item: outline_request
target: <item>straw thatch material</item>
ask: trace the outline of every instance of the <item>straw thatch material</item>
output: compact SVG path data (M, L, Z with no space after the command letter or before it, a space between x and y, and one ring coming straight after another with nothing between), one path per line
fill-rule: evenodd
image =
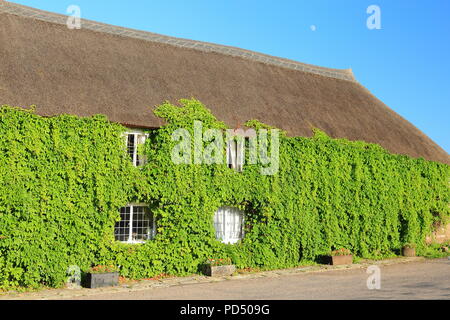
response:
M164 101L195 97L207 105L218 118L233 127L240 126L247 120L254 119L284 129L291 135L311 136L311 127L317 127L334 137L378 143L392 152L450 164L450 156L422 132L386 106L355 80L350 71L321 68L233 48L180 39L179 43L173 38L90 22L83 24L81 30L68 30L63 16L4 2L0 2L0 104L24 106L36 105L38 114L48 116L65 113L87 116L100 113L108 116L110 120L134 127L158 127L163 123L152 114L151 107Z

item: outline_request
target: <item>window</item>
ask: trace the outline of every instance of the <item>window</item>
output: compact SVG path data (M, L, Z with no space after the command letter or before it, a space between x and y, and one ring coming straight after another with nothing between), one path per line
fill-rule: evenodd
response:
M214 225L216 232L216 238L221 239L223 243L233 244L237 242L243 238L243 231L244 213L243 211L233 207L224 206L224 207L219 208L214 217Z
M146 134L142 131L138 130L133 130L135 131L125 132L126 140L127 152L130 157L132 161L134 166L140 166L144 165L147 161L146 156L139 154L139 150L138 146L144 145L148 134Z
M239 172L243 172L243 168L245 153L245 139L233 140L227 142L227 159L228 167L232 169L234 169Z
M146 205L136 204L132 204L120 209L120 213L121 221L117 222L115 228L115 239L119 241L130 243L140 243L153 238L156 233L156 228L154 216Z

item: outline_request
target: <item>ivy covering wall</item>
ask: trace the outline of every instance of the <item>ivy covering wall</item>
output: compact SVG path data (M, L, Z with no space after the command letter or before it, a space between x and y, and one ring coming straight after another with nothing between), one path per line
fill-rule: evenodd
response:
M208 257L231 258L238 267L255 267L266 269L293 267L307 261L312 261L336 248L346 247L359 257L374 258L397 254L404 243L416 243L419 254L425 247L425 238L435 226L449 218L450 166L389 153L378 145L330 138L318 130L313 138L291 137L281 134L279 171L274 175L260 175L260 164L246 164L241 174L223 164L173 164L170 153L177 142L172 140L172 131L181 127L193 132L193 120L203 121L203 130L210 128L226 129L225 125L219 121L197 100L182 100L182 107L166 103L155 109L155 114L166 120L166 125L151 132L143 151L148 155L148 164L141 168L134 168L126 153L122 126L109 122L103 115L86 118L64 115L48 118L37 116L34 112L3 106L0 110L0 288L19 286L35 287L41 285L58 286L66 282L68 266L77 265L83 270L93 265L112 264L120 266L121 275L132 278L148 278L162 273L180 275L196 272ZM114 226L119 217L119 208L130 202L145 202L155 214L158 228L156 238L143 244L124 244L114 240ZM245 238L237 244L226 245L215 239L213 216L216 210L223 205L237 206L245 210ZM254 120L247 124L256 128L265 126Z

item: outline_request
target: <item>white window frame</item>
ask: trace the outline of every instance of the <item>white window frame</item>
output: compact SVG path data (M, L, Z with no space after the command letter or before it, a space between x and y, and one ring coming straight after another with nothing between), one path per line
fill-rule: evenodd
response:
M144 207L148 208L148 205L143 203L130 203L123 207L130 207L129 231L128 240L124 241L116 240L122 243L137 244L141 244L146 242L146 240L133 240L133 223L134 207ZM149 240L153 240L156 235L156 228L157 230L155 216L156 215L152 214L152 223L153 227L149 236Z
M238 172L243 172L245 161L245 153L248 142L250 138L256 138L256 132L252 129L245 131L242 129L236 129L234 130L227 130L227 135L231 134L230 140L227 140L226 151L226 156L228 167L237 171Z
M245 234L244 230L245 220L245 212L237 207L226 206L222 206L215 212L214 217L214 226L216 238L226 244L234 244L243 239ZM230 236L231 231L230 228L235 228L233 236ZM236 222L236 215L231 213L238 213L239 216ZM236 223L239 223L238 227L239 231L236 231ZM220 226L221 230L217 230Z
M228 167L237 171L238 172L242 172L243 170L244 163L245 159L245 145L247 138L244 137L244 138L236 140L237 139L233 139L227 142L227 147L226 151L227 161Z
M149 134L144 132L144 130L140 129L128 129L124 134L125 139L125 143L127 154L129 157L128 148L128 140L130 135L134 135L134 139L133 154L132 162L135 167L139 167L144 165L147 163L147 159L143 158L142 163L138 164L138 159L137 154L138 150L138 146L144 144L149 136ZM139 137L143 137L143 141L139 142Z

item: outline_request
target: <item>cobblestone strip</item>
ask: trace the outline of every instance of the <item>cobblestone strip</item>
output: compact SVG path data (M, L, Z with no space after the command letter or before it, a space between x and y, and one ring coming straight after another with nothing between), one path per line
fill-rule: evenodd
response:
M268 64L305 72L322 75L322 76L356 82L351 70L342 70L326 68L302 63L246 50L227 46L166 36L153 33L109 25L88 20L82 19L82 28L94 31L112 34L114 35L128 37L154 42L168 44L179 47L194 49L205 52L214 52L232 56L239 57ZM66 24L67 16L40 10L17 4L4 1L0 1L0 12L12 14L24 17L29 17L43 21L64 25Z

